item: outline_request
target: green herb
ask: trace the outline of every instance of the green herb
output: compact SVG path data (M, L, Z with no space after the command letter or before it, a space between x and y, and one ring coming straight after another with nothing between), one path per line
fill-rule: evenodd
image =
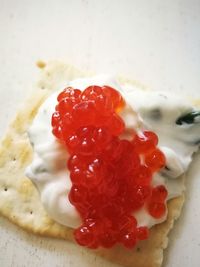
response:
M178 125L187 124L191 124L195 123L195 118L199 116L200 116L200 111L193 111L187 114L183 115L176 120L176 124ZM200 120L198 121L199 123L200 121Z

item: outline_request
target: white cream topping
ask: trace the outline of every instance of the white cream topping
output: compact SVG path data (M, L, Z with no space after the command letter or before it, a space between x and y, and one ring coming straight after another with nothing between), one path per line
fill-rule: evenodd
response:
M192 155L198 148L197 142L200 138L200 124L176 125L176 119L181 115L191 111L195 108L183 98L179 98L168 93L142 91L132 86L128 85L120 86L116 80L109 76L104 75L100 75L92 78L75 80L68 83L68 85L82 90L92 84L101 85L109 85L119 90L126 100L127 105L123 112L120 114L125 122L127 128L132 128L149 129L157 133L159 137L159 148L164 152L168 167L161 172L154 174L152 184L157 185L164 184L167 188L169 194L168 200L182 194L185 188L183 182L184 174L188 167L192 159ZM77 211L70 203L67 196L71 187L69 172L66 167L66 163L69 156L67 152L52 134L51 117L56 107L58 91L47 99L40 108L28 132L30 140L33 146L34 156L32 163L27 167L26 174L33 182L37 187L40 192L42 202L49 215L56 221L69 227L76 228L81 224L81 219ZM144 208L134 214L138 221L138 225L150 227L165 220L167 214L160 219L155 219L151 217L144 207Z

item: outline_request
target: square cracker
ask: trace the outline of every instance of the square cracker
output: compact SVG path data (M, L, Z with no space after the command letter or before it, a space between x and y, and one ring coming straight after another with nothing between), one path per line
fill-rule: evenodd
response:
M73 241L73 230L57 223L48 216L42 205L38 191L32 183L24 174L26 166L31 163L33 151L27 135L27 130L36 114L38 109L45 99L55 90L64 88L67 81L84 76L86 75L73 67L57 62L51 62L46 65L42 64L41 78L31 97L17 115L13 123L11 124L6 136L1 143L0 152L0 213L11 221L29 232L43 236L59 238ZM94 252L112 261L128 267L157 267L161 266L163 258L163 250L167 247L168 241L168 233L173 226L175 220L179 217L184 200L183 195L168 202L168 215L167 219L164 223L154 226L150 231L150 239L141 242L132 250L128 250L120 246L117 246L111 249L100 249ZM131 82L144 90L144 86L137 82Z

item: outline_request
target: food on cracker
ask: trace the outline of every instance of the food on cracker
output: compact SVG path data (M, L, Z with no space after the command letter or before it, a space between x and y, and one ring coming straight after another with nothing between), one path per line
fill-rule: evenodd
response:
M39 87L35 93L36 97L32 100L33 106L28 106L18 115L2 145L1 154L1 160L2 172L0 177L1 187L9 183L7 190L8 194L0 194L3 205L0 205L0 211L9 219L28 230L39 234L69 239L73 239L73 233L75 228L75 238L78 243L91 248L104 247L110 249L98 249L98 253L125 266L144 267L148 258L149 267L161 266L163 250L167 244L167 234L172 227L175 219L179 216L183 201L184 183L184 175L192 158L193 153L198 149L200 130L198 120L198 112L192 104L171 94L141 90L141 86L123 81L119 82L110 76L102 75L89 78L80 78L86 75L58 62L45 65L42 70L42 78L39 83ZM123 244L126 248L113 246L117 243ZM6 164L12 158L16 159L12 163ZM24 176L25 171L31 181ZM18 171L13 173L13 168Z

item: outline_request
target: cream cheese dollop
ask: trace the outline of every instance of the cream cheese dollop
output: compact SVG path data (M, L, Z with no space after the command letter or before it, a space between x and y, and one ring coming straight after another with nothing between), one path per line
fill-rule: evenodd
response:
M69 86L83 90L88 86L93 84L101 86L106 85L112 86L122 94L127 104L125 108L120 115L125 122L126 128L134 128L140 131L144 129L148 129L153 131L159 136L159 147L165 154L167 164L165 169L159 173L155 173L152 181L153 185L165 185L168 191L168 199L181 195L185 188L183 183L184 175L192 159L192 155L198 148L198 143L196 140L200 139L200 124L196 123L191 125L178 125L175 123L177 118L181 115L194 110L194 107L186 99L178 97L172 94L155 91L144 91L129 85L121 85L112 77L105 75L100 75L90 78L77 79L68 83ZM29 139L33 147L33 151L34 155L32 163L26 168L26 174L36 186L40 193L42 203L50 217L59 223L72 228L78 227L81 223L81 219L78 213L67 197L71 187L71 183L68 170L66 164L69 156L66 150L57 140L52 133L51 118L57 103L57 96L59 92L55 92L41 106L28 132ZM144 206L144 208L134 213L139 226L146 226L150 227L163 221L166 219L167 214L160 219L156 219L149 215Z

